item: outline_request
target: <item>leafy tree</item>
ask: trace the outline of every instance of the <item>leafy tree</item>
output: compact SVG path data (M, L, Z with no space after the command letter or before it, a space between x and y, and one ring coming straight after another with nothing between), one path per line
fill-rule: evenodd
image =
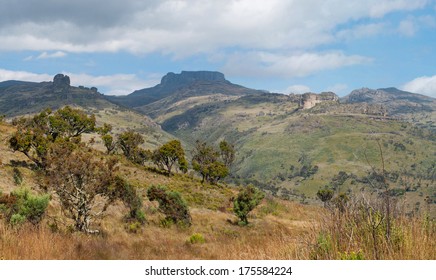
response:
M106 152L107 154L111 154L115 152L116 146L117 146L115 141L114 140L113 136L109 134L104 134L106 135L102 135L102 137L103 143L106 148Z
M332 189L331 189L326 186L322 189L318 190L317 195L318 198L323 202L325 207L326 207L329 202L330 202L333 197L334 193Z
M111 154L114 153L117 146L117 144L113 136L109 134L112 130L112 126L108 124L105 123L102 127L98 129L99 134L101 134L101 136L103 143L106 148L106 152L107 154Z
M228 142L224 140L222 141L221 141L219 145L220 149L221 159L222 157L223 162L227 168L231 168L230 167L233 163L235 159L235 152L234 145L228 143Z
M150 156L149 152L139 147L139 146L145 142L141 134L137 133L132 130L127 131L122 133L118 135L118 140L117 142L123 153L130 161L140 164L143 164Z
M197 141L192 160L192 165L194 170L200 173L202 177L202 183L206 180L215 185L220 179L225 177L229 174L229 170L226 164L219 159L220 155L221 154L212 147L208 145L204 142Z
M187 169L187 163L184 151L179 140L173 140L163 145L153 152L152 159L154 163L162 169L166 169L171 176L172 166L177 163L180 170L186 173Z
M56 142L67 142L76 143L80 142L80 136L84 133L92 132L96 130L94 115L88 116L82 111L67 106L53 113L49 108L36 115L28 118L21 118L12 122L17 126L17 130L9 140L9 144L12 149L23 153L40 168L45 169L47 160L52 144Z
M147 196L150 201L158 201L159 205L159 211L166 215L166 220L169 220L175 223L179 222L184 224L190 226L192 222L192 219L189 213L188 207L186 203L182 198L178 192L169 191L165 187L159 186L151 186L147 191Z
M143 205L142 199L138 194L135 187L128 182L124 179L118 176L116 176L114 180L114 184L109 187L107 194L112 201L118 199L119 199L123 202L125 206L129 208L129 219L135 219L143 223L145 219L144 214L141 209Z
M241 225L247 225L248 221L247 216L256 206L260 204L264 197L264 193L252 185L250 184L240 192L234 201L233 210L235 214L241 221Z
M100 158L91 152L81 149L71 149L65 145L56 145L53 149L53 153L48 163L45 186L56 193L60 200L63 212L74 221L76 230L82 231L88 233L95 233L99 231L90 230L90 223L93 218L104 212L112 201L110 188L114 180L114 172L116 169L116 160L111 158L107 159ZM97 203L97 197L101 198Z

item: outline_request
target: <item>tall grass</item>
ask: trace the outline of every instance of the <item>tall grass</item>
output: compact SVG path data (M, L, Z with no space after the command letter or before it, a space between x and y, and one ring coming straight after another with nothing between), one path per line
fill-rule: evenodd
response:
M312 230L309 240L310 247L308 258L313 259L389 259L404 260L408 259L421 260L425 259L430 260L436 259L436 222L425 213L420 216L407 216L398 207L389 218L381 207L383 205L374 201L357 200L351 203L341 211L336 208L330 208L321 215L319 225Z

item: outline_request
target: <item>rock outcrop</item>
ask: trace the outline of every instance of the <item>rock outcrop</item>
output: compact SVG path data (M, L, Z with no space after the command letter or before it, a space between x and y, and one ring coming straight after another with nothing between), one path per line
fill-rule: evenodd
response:
M306 93L302 95L301 96L300 101L300 105L299 103L301 109L308 109L312 108L317 104L327 102L339 102L339 98L335 93L331 92L324 92L319 94L311 93Z
M56 93L62 93L67 92L70 88L70 80L69 76L61 74L56 74L53 80L53 91Z
M161 85L166 86L178 86L192 83L196 81L217 81L226 82L224 74L219 72L211 71L182 71L181 74L176 74L171 72L165 75L161 80Z

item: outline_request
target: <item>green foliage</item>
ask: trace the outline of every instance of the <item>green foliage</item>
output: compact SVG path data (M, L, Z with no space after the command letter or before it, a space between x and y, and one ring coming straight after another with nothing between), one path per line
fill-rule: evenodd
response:
M324 189L322 189L318 190L317 195L317 197L324 203L325 207L330 201L333 197L334 193L332 189L331 189L327 186L325 186Z
M43 195L35 195L31 194L29 190L24 188L22 189L18 189L14 191L8 195L0 195L0 203L2 211L4 212L8 221L13 225L24 222L26 220L30 222L35 225L39 223L43 217L51 197L47 194Z
M12 226L15 226L20 225L26 222L26 217L20 214L16 213L17 214L13 214L10 219L9 222Z
M118 139L117 143L123 152L124 155L131 161L140 164L142 164L150 157L149 152L139 147L139 146L145 142L141 134L137 133L132 130L127 131L122 133L118 135Z
M13 172L13 178L16 185L21 185L23 181L23 177L21 171L16 167L14 167Z
M115 150L116 146L116 142L114 140L113 136L110 135L110 134L106 134L102 136L103 143L106 148L107 155L108 154L112 154Z
M171 175L171 171L174 164L178 164L179 169L185 173L187 172L188 164L185 157L185 153L183 149L179 140L172 140L163 145L154 151L152 155L152 160L159 168L164 169Z
M202 244L206 242L206 241L203 235L199 233L193 233L195 234L191 235L188 241L190 242L188 243L195 244Z
M150 201L158 201L159 205L159 211L165 215L167 220L170 220L174 223L181 223L185 225L190 226L192 222L190 221L192 220L186 203L181 197L180 193L168 190L164 187L160 186L151 186L147 191L147 196Z
M125 206L129 208L129 219L135 219L142 223L145 221L145 214L141 211L143 204L142 199L137 193L136 187L130 184L124 179L116 175L113 185L108 188L107 194L112 200L119 199L123 202Z
M230 167L233 163L235 159L235 150L234 145L231 144L224 140L222 141L221 141L219 145L220 149L221 159L222 157L223 162L227 168L231 168Z
M340 259L343 260L365 260L363 253L361 251L355 252L353 251L348 253L349 252L340 253Z
M202 181L206 180L215 185L220 179L225 177L229 174L229 170L225 163L219 160L220 153L218 152L212 147L208 145L204 142L197 141L194 153L192 160L192 165L194 170L200 173L202 177Z
M241 221L241 225L247 225L248 221L247 217L250 212L258 205L259 205L264 197L264 193L252 185L249 185L243 189L238 195L234 201L233 210L235 214Z
M53 113L49 108L32 117L26 118L21 118L13 121L13 124L17 126L17 130L9 140L9 144L12 149L23 153L40 168L45 169L52 145L57 142L64 142L79 143L81 134L95 131L95 116L87 116L83 111L67 106Z
M128 227L129 232L134 233L138 233L141 229L141 225L143 225L139 222L138 221L131 223Z

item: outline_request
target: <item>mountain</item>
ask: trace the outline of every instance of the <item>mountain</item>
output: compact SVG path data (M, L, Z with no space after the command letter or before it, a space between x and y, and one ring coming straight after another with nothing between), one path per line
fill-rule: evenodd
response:
M436 99L426 96L414 93L403 91L393 87L389 88L382 88L377 90L366 88L358 89L353 91L348 95L341 99L342 102L350 104L357 103L378 104L384 106L390 115L398 115L418 112L431 112L436 110Z
M218 145L219 141L225 139L235 145L237 151L236 160L232 168L232 181L241 184L253 183L271 192L284 197L312 203L316 202L316 192L322 187L330 184L342 171L347 177L340 190L358 193L363 189L370 191L370 187L364 183L371 169L371 165L380 166L380 159L377 141L382 145L387 170L395 176L395 182L391 182L391 187L400 191L408 184L409 190L406 195L409 200L408 208L414 208L413 203L419 201L418 193L422 192L424 196L436 194L436 190L433 183L436 179L434 154L428 151L436 151L436 135L432 131L392 118L367 113L347 112L339 113L338 108L350 108L349 104L341 104L335 101L333 96L325 102L321 102L309 109L303 109L300 97L266 93L258 95L247 95L234 100L204 104L194 107L176 115L160 116L155 119L166 119L161 124L163 129L188 143L194 144L197 139ZM312 98L316 100L322 100L323 96Z
M165 75L161 80L160 84L150 88L138 90L126 96L108 96L107 98L113 102L119 104L141 111L149 115L151 111L159 109L169 109L170 106L180 101L186 102L187 99L198 99L193 103L197 104L202 99L199 97L219 97L223 99L250 94L260 93L261 91L251 89L238 85L232 83L225 79L224 73L211 71L182 71L179 75L171 72Z
M174 137L163 131L158 124L146 116L119 105L113 103L108 100L94 87L89 88L81 86L77 87L71 86L69 77L62 74L57 74L51 82L40 82L40 83L20 81L6 81L0 83L0 115L4 115L9 118L38 113L46 108L57 109L67 105L80 108L85 111L96 116L97 124L108 123L114 128L113 132L118 133L127 129L134 129L144 134L146 141L146 146L152 148L161 144Z

